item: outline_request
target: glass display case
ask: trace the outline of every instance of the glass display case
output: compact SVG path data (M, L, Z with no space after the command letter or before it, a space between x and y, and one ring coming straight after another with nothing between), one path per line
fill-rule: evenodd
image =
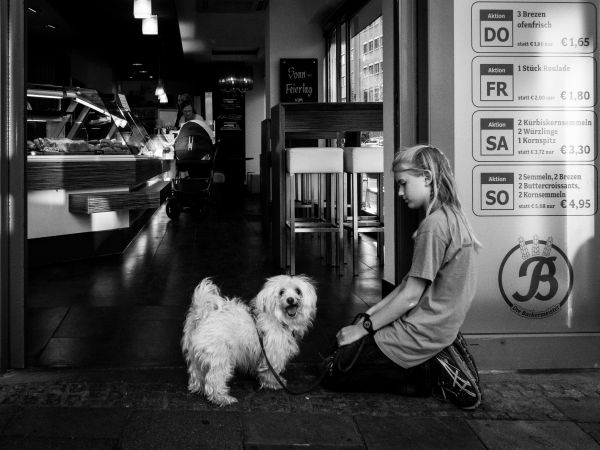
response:
M123 154L128 155L145 154L150 139L146 131L138 125L133 116L121 108L117 102L107 107L96 90L90 89L44 85L30 85L27 90L27 150L29 155L114 155Z
M121 119L125 121L119 129L119 132L133 154L140 154L148 156L159 155L162 151L162 147L158 146L156 140L151 137L136 115L132 111L124 94L119 94L113 99L105 101L108 112L114 117Z

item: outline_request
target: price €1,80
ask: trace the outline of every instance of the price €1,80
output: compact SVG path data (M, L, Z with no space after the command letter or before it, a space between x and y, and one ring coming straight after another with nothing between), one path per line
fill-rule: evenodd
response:
M591 208L591 200L589 199L581 199L575 200L573 199L569 201L565 199L561 201L560 205L562 208L579 209L587 209Z
M569 37L562 37L561 42L562 46L567 47L571 47L575 48L580 47L588 47L591 45L589 37L581 37L577 38Z
M562 100L571 101L583 101L590 100L592 94L588 91L563 91L560 93L560 97Z
M561 145L560 152L564 155L587 155L591 153L591 145Z

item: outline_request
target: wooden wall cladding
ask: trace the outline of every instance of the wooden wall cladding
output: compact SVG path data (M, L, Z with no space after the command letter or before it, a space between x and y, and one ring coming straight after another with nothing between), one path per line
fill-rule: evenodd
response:
M87 214L120 210L137 210L153 208L159 208L161 200L161 191L171 184L167 180L153 184L152 186L135 191L125 192L121 191L73 194L69 194L69 209L70 213Z
M27 162L27 190L34 190L61 189L69 190L126 186L133 187L157 175L166 171L168 162L160 159L150 158L143 158L123 161L79 160L75 161L61 159L58 155L56 161L52 160L37 161L29 158Z

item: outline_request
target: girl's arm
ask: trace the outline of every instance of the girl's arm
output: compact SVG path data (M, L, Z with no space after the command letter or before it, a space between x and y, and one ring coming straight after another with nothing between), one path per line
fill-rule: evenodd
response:
M367 314L371 315L385 306L394 298L398 295L399 292L403 289L406 284L406 279L404 279L399 285L395 287L393 291L392 291L385 297L366 311Z
M390 293L380 302L367 311L371 318L373 329L377 330L387 325L401 317L417 305L427 285L428 281L424 279L410 276L404 282ZM342 328L337 335L338 345L340 346L349 344L359 339L368 333L360 323Z

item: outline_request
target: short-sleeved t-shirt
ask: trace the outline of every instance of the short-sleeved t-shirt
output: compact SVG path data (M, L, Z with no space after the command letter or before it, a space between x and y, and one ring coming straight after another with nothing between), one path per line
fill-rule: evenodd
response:
M452 343L463 323L474 296L476 287L475 252L472 240L464 223L448 207L442 207L433 212L423 220L416 233L413 260L407 276L422 278L428 281L427 286L416 306L400 318L376 332L375 341L383 353L401 367L408 368L421 364Z

